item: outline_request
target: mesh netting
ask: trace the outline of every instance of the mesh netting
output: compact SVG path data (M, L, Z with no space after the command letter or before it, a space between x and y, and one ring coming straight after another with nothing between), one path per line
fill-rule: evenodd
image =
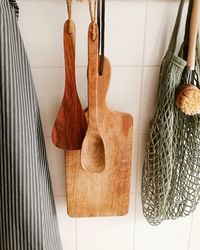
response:
M142 186L142 194L143 212L150 224L157 225L166 219L176 219L176 218L189 215L196 207L200 198L200 115L189 116L179 111L175 104L176 90L180 85L186 64L186 61L182 59L184 54L183 45L179 56L174 55L174 51L169 49L173 47L170 45L168 52L164 58L160 75L158 102L156 113L152 122L149 138L147 145L143 169ZM181 1L178 18L173 36L178 32L182 5L185 1ZM199 76L199 42L197 48L196 72ZM171 42L176 40L172 39Z

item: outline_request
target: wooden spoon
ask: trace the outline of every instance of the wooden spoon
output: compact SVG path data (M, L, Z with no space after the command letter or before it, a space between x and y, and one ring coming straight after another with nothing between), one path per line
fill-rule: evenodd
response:
M75 25L73 21L67 20L64 25L64 45L65 67L65 72L66 76L65 83L65 88L63 100L55 122L52 134L52 140L55 145L60 148L66 150L76 150L81 149L82 144L87 128L87 123L85 115L83 110L77 93L75 75Z
M94 35L92 31L94 31L93 27L94 23L91 23L89 27L88 38L88 103L89 107L88 120L89 121L87 130L86 135L84 139L81 151L81 164L83 169L89 172L94 173L99 173L103 171L105 167L105 151L103 142L97 126L97 99L98 77L98 27L95 23L95 33L96 35L94 40Z

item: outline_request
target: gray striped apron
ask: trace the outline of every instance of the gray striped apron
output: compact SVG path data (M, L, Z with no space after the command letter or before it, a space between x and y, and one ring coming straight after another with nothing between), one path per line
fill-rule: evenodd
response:
M0 0L0 250L61 250L62 248L59 233L56 213L51 184L48 166L45 146L39 110L33 81L29 64L17 23L18 9L15 0Z

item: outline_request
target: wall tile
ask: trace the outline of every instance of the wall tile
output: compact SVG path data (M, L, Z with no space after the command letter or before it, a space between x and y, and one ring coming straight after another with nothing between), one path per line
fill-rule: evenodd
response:
M132 194L131 199L131 206L128 215L120 217L110 217L88 218L80 218L76 220L77 226L77 241L79 245L92 245L103 244L105 245L109 244L120 245L132 245L133 229L134 218L133 203L134 198Z
M189 250L199 250L200 248L200 238L199 240L195 240L191 241L190 245Z
M63 25L66 18L65 5L65 1L20 1L19 3L20 11L19 24L22 35L28 55L30 60L31 66L38 67L45 67L62 66L64 65L63 50Z
M192 225L191 232L191 240L198 241L200 241L200 232L199 234L200 230L200 204L199 204L196 209L193 213ZM199 247L200 249L200 244Z
M58 197L58 195L55 199L57 212L59 225L61 237L62 242L65 247L69 246L69 250L74 249L71 247L75 247L75 219L71 218L67 215L66 200L66 198L64 197ZM67 248L66 250L68 250Z
M124 245L119 244L115 245L90 245L82 246L78 246L78 249L76 250L133 250L132 246L130 245Z
M141 103L141 108L140 127L140 134L144 134L149 133L149 131L150 123L154 116L156 110L157 102L158 85L159 81L159 74L160 68L158 67L145 67L143 71L143 85Z
M145 2L143 1L137 0L128 2L126 1L119 1L116 5L116 1L107 1L106 18L106 44L105 48L106 50L106 54L111 61L113 65L122 66L142 66L143 54L144 31L145 27Z
M141 200L141 196L142 195L138 194L136 207L135 230L135 241L134 250L147 250L149 249L160 250L176 249L187 250L189 241L190 234L191 216L186 218L182 218L175 220L165 221L158 226L153 226L149 225L143 215L142 208Z
M134 134L138 134L139 130L139 119L140 103L141 81L141 76L142 72L141 68L116 68L114 67L112 71L111 83L108 92L107 100L108 104L112 109L123 112L127 112L133 115L134 119Z
M51 68L53 69L32 69L33 76L37 93L39 103L42 122L44 132L45 136L51 136L52 132L53 125L63 97L64 87L64 69L55 69Z
M170 3L166 1L163 2L163 1L158 4L157 1L149 1L148 4L147 10L146 25L145 48L144 61L145 66L154 65L160 65L160 62L163 55L168 45L169 39L169 33L170 35L172 25L169 22L169 17L171 17L170 13L171 15Z
M136 192L136 183L137 185L136 180L137 174L138 158L138 150L139 136L135 135L133 137L133 151L132 158L133 156L132 168L131 185L131 192L135 194Z
M174 25L178 7L178 2L174 1L158 1L155 0L151 1L147 1L148 7L147 6L146 29L145 41L144 66L160 66L163 57L168 47ZM183 17L183 21L180 30L178 39L177 48L179 48L180 44L183 39L184 27L186 11L185 10Z
M43 69L36 69L32 69L32 70L39 102L40 109L42 122L45 136L51 136L54 123L62 101L64 90L64 69L51 68ZM87 86L86 73L86 68L77 68L76 73L77 82L77 86L78 92L84 108L87 102L87 97L86 90Z
M76 250L75 246L71 246L65 245L63 246L63 250Z
M54 0L50 1L46 0L42 1L26 0L21 0L19 3L20 11L19 24L23 39L29 56L30 62L32 67L64 67L63 36L63 28L64 24L67 19L66 5L65 1L60 1ZM81 4L74 1L73 8L73 19L76 25L76 64L79 66L87 66L87 38L88 26L90 21L87 2Z
M30 58L31 65L35 67L61 67L64 65L63 54L63 25L67 17L65 1L20 1L20 16L19 23L24 41ZM107 1L106 18L106 44L105 42L106 53L110 59L113 65L126 66L142 65L145 18L145 5L144 1L126 2L115 4L115 1ZM81 4L75 3L73 6L73 18L76 24L77 34L77 56L76 60L78 66L87 66L87 38L88 26L90 21L87 1ZM119 13L126 13L123 18L119 18Z
M137 181L136 179L137 185L137 191L136 189L137 194L141 194L141 187L142 175L143 165L145 153L145 149L147 141L148 136L146 135L141 135L139 138L138 154L138 158L137 173Z
M144 236L143 236L142 240L143 239L142 243L138 245L133 249L136 250L170 250L168 249L173 250L182 249L182 244L179 243L179 241L173 241L169 238L168 238L167 234L165 234L168 239L168 242L167 240L165 241L160 240L152 241L146 240ZM183 249L187 249L187 244L186 246L185 245Z
M113 109L118 111L131 113L134 117L134 134L138 134L139 128L139 109L141 85L141 72L142 72L140 68L113 68L111 80L107 98L108 105ZM45 136L51 136L53 125L62 100L64 89L64 69L35 69L35 67L32 71L35 82L41 113L42 122ZM77 80L77 86L80 98L83 104L83 108L87 106L87 78L86 68L77 68L76 72Z
M47 152L48 159L50 172L51 178L54 194L55 196L60 195L58 196L63 195L63 197L66 193L65 175L65 171L64 154L63 150L56 148L52 142L52 139L49 137L45 139L46 144Z

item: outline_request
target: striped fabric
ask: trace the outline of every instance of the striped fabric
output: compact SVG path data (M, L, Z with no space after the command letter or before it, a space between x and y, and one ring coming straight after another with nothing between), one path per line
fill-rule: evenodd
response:
M16 0L9 0L10 4L14 7L17 18L19 14L19 8L17 3Z
M4 0L0 0L0 250L61 250L62 248L59 233L55 208L48 166L44 141L40 117L36 95L29 64L17 24L16 18L18 11L15 1Z

